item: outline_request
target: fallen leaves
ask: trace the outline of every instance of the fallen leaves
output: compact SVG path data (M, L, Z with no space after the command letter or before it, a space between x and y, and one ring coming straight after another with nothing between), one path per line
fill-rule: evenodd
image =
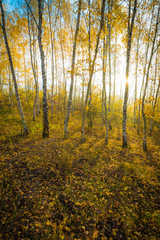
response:
M32 136L32 139L22 139L20 145L13 144L9 152L4 152L3 159L0 166L2 166L3 172L1 176L1 185L0 192L2 197L0 201L0 219L1 223L0 230L3 239L7 239L11 238L20 239L57 239L71 240L75 239L101 239L105 240L147 238L154 239L158 231L159 212L157 211L158 207L158 165L148 164L149 160L143 153L137 153L135 149L123 150L118 146L113 148L112 144L105 148L100 137L100 132L96 131L97 136L92 137L83 145L76 137L76 133L73 138L65 140L61 139L57 140L51 138L46 140L40 139L36 136ZM112 141L116 141L114 137Z

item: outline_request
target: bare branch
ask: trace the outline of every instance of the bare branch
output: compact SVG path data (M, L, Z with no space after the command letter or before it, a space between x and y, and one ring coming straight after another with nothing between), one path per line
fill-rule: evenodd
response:
M36 20L32 10L30 6L30 5L27 0L25 0L26 4L27 4L28 8L29 9L34 20L37 27L38 29L39 27L39 26Z

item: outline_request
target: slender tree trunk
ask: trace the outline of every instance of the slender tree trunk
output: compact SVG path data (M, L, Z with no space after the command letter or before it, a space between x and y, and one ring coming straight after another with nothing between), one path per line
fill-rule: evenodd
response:
M88 101L89 94L90 92L92 79L94 70L95 64L96 59L98 50L100 37L104 22L104 18L105 6L105 0L103 0L102 3L101 14L101 18L100 27L97 37L96 46L94 55L93 64L92 62L90 77L88 82L87 91L86 95L85 100L82 116L82 142L84 142L85 141L84 136L84 130L85 118L86 108Z
M130 58L131 44L132 38L132 34L134 23L136 12L137 4L137 0L134 0L134 6L132 18L130 24L131 6L131 0L129 2L129 6L128 23L128 38L127 47L126 64L126 79L125 92L124 96L123 111L123 124L122 131L123 143L123 147L127 147L127 133L126 129L127 113L128 94L129 88L128 82L129 72Z
M34 103L33 110L33 121L35 121L36 112L37 98L38 93L37 78L35 65L33 59L33 53L34 49L32 49L32 43L31 32L30 23L31 19L30 21L29 8L28 11L28 31L29 37L30 53L31 65L34 79L36 91ZM35 45L35 41L33 41L33 45Z
M147 61L148 57L149 45L149 40L147 43L145 56L145 60L143 70L143 76L141 88L140 92L139 105L138 115L137 128L137 134L139 134L139 131L141 119L140 120L141 116L141 104L142 96L144 89L144 82L146 74ZM153 19L154 7L154 5L152 11L152 16L150 24L149 35L148 33L148 38L150 38L151 32L152 23Z
M82 0L79 0L78 13L77 19L76 30L74 38L73 49L72 59L71 74L71 82L69 96L67 108L67 111L64 123L64 137L66 137L68 133L68 124L69 120L70 112L72 101L73 90L74 78L74 70L75 60L76 50L77 38L79 29L80 21L81 10Z
M35 88L36 92L35 97L35 102L36 114L38 116L40 112L40 107L39 92L38 76L38 68L37 59L36 44L36 40L34 26L32 22L33 41L33 64L35 71Z
M37 86L36 90L37 92L37 100L36 111L36 115L39 116L41 108L41 101L39 92L39 88L38 75L38 67L37 60L36 55L37 57L36 49L36 45L33 53L34 55L33 54L34 59L34 63L36 71Z
M112 92L111 85L112 82L111 77L111 71L112 73L111 64L111 15L110 17L112 9L111 2L111 0L108 0L108 11L109 17L107 27L108 25L108 46L109 50L108 48L109 52L108 54L109 58L109 103L108 107L109 119L109 127L110 131L112 129L111 120L111 90Z
M74 100L72 106L72 118L74 115L75 110L76 112L76 106L77 92L77 77L75 77L75 81L74 90Z
M103 128L105 119L104 118L104 89L102 89L102 102L101 106L102 114L102 130ZM102 79L103 79L103 78L102 77Z
M102 77L103 81L103 96L104 100L103 101L105 113L105 126L106 130L105 137L105 143L107 146L108 142L108 124L107 113L106 98L106 85L105 81L106 75L106 68L107 52L107 46L105 37L104 35L103 42L103 73Z
M24 82L25 80L24 86L25 96L25 100L27 103L27 96L26 83L27 82L26 75L26 62L25 51L23 48L23 52L24 64Z
M51 42L51 60L52 58L51 63L52 66L51 69L52 82L51 89L51 113L53 117L53 111L54 107L53 104L54 106L53 96L54 82L54 55L53 57L54 51L54 42Z
M55 65L54 60L54 37L52 29L51 15L49 3L49 0L48 1L48 8L49 20L50 32L51 48L51 74L52 78L51 93L51 114L53 117L54 109L54 102L53 97L54 83L55 79L54 78ZM55 21L56 23L56 20Z
M115 98L116 84L116 68L117 60L116 62L117 54L117 33L115 29L115 45L114 60L114 78L113 93L113 100L114 112L115 110Z
M152 135L153 127L153 123L155 114L155 110L157 105L158 97L160 89L160 79L159 82L157 89L154 103L153 107L152 114L150 121L150 137Z
M43 135L42 133L43 138L49 137L49 129L48 112L47 94L47 84L46 71L45 67L44 54L42 40L42 15L43 11L42 6L42 0L37 0L38 2L38 12L39 16L38 33L38 40L40 53L41 59L41 69L42 73L43 87Z
M11 108L13 106L12 99L12 93L11 80L10 68L8 69L9 81L9 102Z
M88 29L89 27L88 32L88 52L89 56L88 54L89 58L89 77L90 79L91 69L91 7L90 0L88 0L89 16L89 25ZM92 118L91 104L92 100L92 89L90 89L89 104L89 130L93 129L92 128L93 123Z
M5 21L4 11L2 3L2 1L0 0L0 4L2 19L2 25L1 25L3 32L5 43L7 51L10 64L10 66L12 74L14 84L15 92L17 100L17 102L21 118L23 127L23 132L26 136L28 134L28 130L24 114L20 99L19 94L18 87L16 79L15 71L14 69L13 62L9 46L6 32Z
M61 41L61 45L60 43L61 46L62 60L63 76L64 88L64 117L66 114L66 82L65 69L64 58L64 54L62 40Z
M81 111L83 109L84 103L84 88L85 76L83 74L82 87L82 92L81 105Z
M138 63L139 51L139 47L140 33L140 29L139 31L137 40L137 44L136 59L136 69L135 84L135 89L134 104L134 128L136 125L136 113L137 107L136 109L137 94L137 85L138 71Z
M1 93L1 97L3 95L3 91L2 80L1 73L0 75L0 85Z
M158 28L159 20L160 4L159 6L157 16L156 24L155 29L154 37L153 39L151 53L150 58L147 69L146 78L144 91L142 101L142 113L144 128L143 143L143 147L144 151L147 151L147 141L146 137L147 133L147 125L145 111L145 101L147 86L148 86L149 74L151 64L153 55L154 53L155 39L156 41L157 32Z
M151 90L151 97L153 97L152 102L152 114L150 120L150 136L152 135L153 127L153 123L155 112L155 110L158 98L160 86L160 81L159 79L159 83L156 91L156 87L157 73L157 72L159 73L158 69L159 70L158 58L159 50L158 48L157 51L156 58L155 62L156 60L155 67L155 71L154 86L154 90L153 94Z

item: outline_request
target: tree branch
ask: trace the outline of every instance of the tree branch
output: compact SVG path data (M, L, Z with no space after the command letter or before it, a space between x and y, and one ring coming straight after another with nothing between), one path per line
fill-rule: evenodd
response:
M26 4L27 4L28 8L29 9L34 20L37 27L38 29L39 27L39 26L36 20L31 8L27 0L25 0Z

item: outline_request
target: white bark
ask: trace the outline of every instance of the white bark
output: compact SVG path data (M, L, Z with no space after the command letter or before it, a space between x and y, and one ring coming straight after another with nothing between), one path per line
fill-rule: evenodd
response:
M123 143L123 147L127 147L127 133L126 129L127 113L128 94L129 90L128 80L129 74L130 58L131 44L132 38L132 34L134 23L136 12L137 4L137 0L134 0L134 6L132 18L130 24L131 7L131 0L129 2L129 6L128 23L128 38L127 47L126 64L126 79L125 92L124 96L123 111L123 122L122 131Z
M41 68L43 84L43 134L43 138L48 137L49 137L49 129L48 112L47 94L47 80L46 75L45 62L45 58L43 49L42 38L42 15L43 11L42 6L42 0L37 0L38 2L38 12L39 16L38 33L38 40L40 53L41 59Z
M6 33L5 20L4 11L2 3L2 1L0 0L0 5L2 17L2 25L1 25L3 32L5 43L7 51L10 64L10 66L12 74L14 85L16 97L19 110L22 122L23 128L23 132L25 135L28 134L28 130L24 114L19 95L18 87L16 77L11 54L8 42L7 34Z
M146 76L145 85L142 101L142 114L144 127L143 138L143 147L144 151L147 151L147 125L145 111L145 100L147 88L148 84L150 68L154 52L155 41L156 39L158 28L159 20L160 4L159 6L157 16L156 24L155 29L154 37L153 39L151 52L150 59L148 64Z
M84 142L85 141L84 136L84 130L85 118L86 108L88 101L89 94L90 92L92 79L94 70L95 64L96 59L98 50L100 37L104 22L104 18L105 6L105 0L103 0L102 3L101 14L101 18L100 27L97 37L96 46L94 56L93 62L92 63L90 76L87 88L87 92L86 94L84 106L82 116L82 142Z
M68 125L70 113L70 111L72 103L73 88L74 80L74 67L75 63L76 47L78 34L80 22L81 10L82 0L79 0L78 12L76 28L74 39L73 48L72 58L71 75L71 80L69 96L67 108L67 111L64 123L64 137L66 137L68 133Z

